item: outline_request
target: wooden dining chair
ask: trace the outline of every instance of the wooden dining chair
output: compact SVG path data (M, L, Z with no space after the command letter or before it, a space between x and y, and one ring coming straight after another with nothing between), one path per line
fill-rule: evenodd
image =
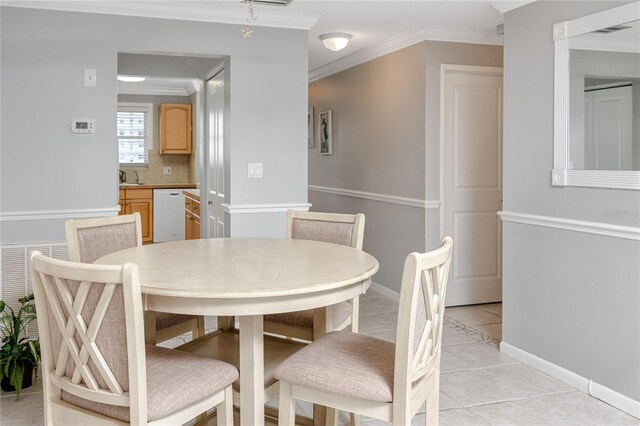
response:
M96 259L116 251L142 245L142 238L140 214L136 212L134 214L82 220L68 220L65 224L65 230L70 261L88 263L93 263ZM147 343L154 344L191 332L194 339L205 334L204 325L204 317L198 316L148 311L144 311L145 337Z
M439 390L441 343L447 281L453 245L452 239L445 236L439 249L424 254L412 253L406 258L402 279L396 339L396 344L372 337L344 331L330 333L313 342L287 359L275 370L274 375L280 382L279 425L294 425L296 399L327 406L327 418L333 422L337 421L337 409L372 417L398 425L408 425L419 408L426 400L426 424L439 424Z
M345 214L310 212L300 212L289 209L287 217L287 238L319 241L333 243L352 247L362 250L365 219L363 214ZM277 314L265 315L264 320L264 332L309 341L314 340L314 310L301 311ZM343 302L326 308L330 326L327 331L344 329L348 327L353 332L358 332L359 302L359 296L347 302Z
M238 370L229 363L145 344L142 322L142 304L138 270L134 263L116 266L87 264L51 259L36 251L31 256L31 272L33 279L41 352L45 425L88 425L117 424L154 425L183 424L211 408L217 407L218 424L233 425L232 389L231 385L239 376Z

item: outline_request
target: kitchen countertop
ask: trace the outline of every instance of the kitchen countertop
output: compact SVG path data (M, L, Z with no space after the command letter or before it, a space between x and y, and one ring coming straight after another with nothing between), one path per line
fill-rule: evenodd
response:
M131 184L120 184L118 189L162 189L185 188L196 188L196 184L192 183L160 183L156 184L150 183L145 183L141 185Z
M187 196L198 201L200 201L200 190L198 189L188 189L183 191L183 193Z

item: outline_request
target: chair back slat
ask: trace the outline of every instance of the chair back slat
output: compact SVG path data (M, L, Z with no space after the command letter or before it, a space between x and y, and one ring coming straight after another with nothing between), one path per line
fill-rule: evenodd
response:
M424 254L412 253L407 257L403 275L398 318L398 329L396 341L396 357L395 390L409 392L411 385L432 372L439 362L440 356L447 281L453 243L450 237L444 237L439 249Z
M52 362L47 360L48 370L43 370L46 380L57 385L61 392L58 397L65 400L68 393L71 402L75 398L101 403L109 403L122 406L129 406L131 400L129 396L131 370L136 371L135 377L140 378L139 366L129 365L129 359L144 360L144 340L141 324L128 323L131 312L126 313L124 302L126 292L128 300L137 300L133 309L135 316L142 317L139 280L126 277L123 270L137 271L135 265L113 266L93 265L61 261L45 257L36 251L31 260L37 308L41 314L38 318L40 332L45 334L43 354L50 354ZM146 385L137 383L136 388L138 392L146 392ZM127 331L128 327L136 328L137 333L132 334ZM130 341L132 336L137 336L136 341Z

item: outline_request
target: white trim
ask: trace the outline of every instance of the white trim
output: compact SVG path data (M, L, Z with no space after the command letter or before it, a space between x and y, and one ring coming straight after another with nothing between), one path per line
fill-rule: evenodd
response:
M551 178L552 186L570 186L640 190L640 171L612 171L590 170L575 170L570 168L570 156L569 147L570 143L569 124L570 120L569 101L569 38L603 28L640 19L640 1L629 4L573 20L560 22L553 26L554 51L555 58L554 63L554 157Z
M640 401L636 401L611 389L592 381L573 372L502 341L500 344L500 352L509 356L551 376L579 390L605 402L610 405L640 419Z
M11 212L4 212L0 213L0 222L28 221L29 220L48 220L71 219L88 218L112 216L117 215L121 207L117 206L116 207L97 209L80 209L58 210L27 211Z
M436 209L441 206L441 202L438 200L426 200L375 193L351 190L347 189L326 187L313 185L309 185L308 190L313 191L352 197L372 200L376 201L421 208L428 209Z
M231 215L236 214L272 213L288 212L288 210L303 211L308 211L311 206L309 203L286 203L264 204L230 204L224 203L222 206L225 212Z
M317 80L350 68L424 41L438 41L494 45L503 45L502 36L492 31L476 30L436 26L425 26L425 27L392 37L373 46L362 49L328 64L322 66L310 71L309 76L309 82Z
M543 216L504 211L498 212L503 222L507 222L538 226L544 227L585 233L617 238L640 241L640 227L622 226L598 222L584 221L555 217Z
M128 86L124 87L118 83L118 87L117 94L134 95L156 95L179 96L189 96L198 90L190 84L182 88L157 86L144 86L134 87Z
M527 1L523 0L515 0L511 1L503 0L498 1L490 1L490 3L494 9L498 10L499 12L503 14L510 11L521 7L534 2L536 0L531 0Z
M144 17L241 25L245 25L247 18L247 8L239 2L235 4L210 6L204 2L200 4L191 2L150 2L146 1L138 2L101 0L93 1L21 0L2 0L2 6L42 9L63 11ZM258 20L250 22L252 26L265 27L286 28L308 30L315 25L320 17L319 15L292 12L280 9L274 10L266 6L256 5Z
M400 297L399 293L384 286L378 283L372 281L371 284L370 289L371 289L397 302L399 302Z

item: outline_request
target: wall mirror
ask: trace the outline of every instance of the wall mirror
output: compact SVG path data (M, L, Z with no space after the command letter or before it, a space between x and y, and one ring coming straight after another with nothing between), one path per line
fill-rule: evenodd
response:
M554 25L555 64L554 147L554 164L552 172L552 185L557 186L578 186L640 190L640 1L592 15Z

